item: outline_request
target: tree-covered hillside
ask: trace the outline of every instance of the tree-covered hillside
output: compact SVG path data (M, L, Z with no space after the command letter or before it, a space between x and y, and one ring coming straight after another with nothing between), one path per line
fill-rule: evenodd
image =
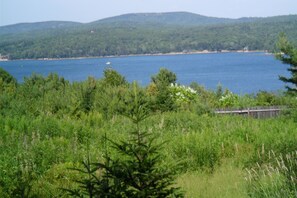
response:
M49 30L54 30L66 28L73 27L81 25L81 23L74 22L60 21L47 21L47 22L27 23L23 23L11 25L0 27L0 35L11 34L17 34L27 32L37 31L42 30L42 31Z
M235 22L237 20L224 18L209 17L196 14L187 12L170 12L168 13L142 13L126 14L118 16L112 17L111 17L93 22L97 24L102 23L110 23L115 22L117 23L122 22L151 23L155 23L171 25L183 25L187 26L194 25L192 26L203 25L218 24ZM256 21L256 18L252 19Z
M273 50L275 45L275 41L280 32L285 32L289 39L296 43L297 33L297 15L261 18L223 19L192 14L188 13L179 12L177 13L149 14L130 14L101 20L86 24L70 23L58 28L48 28L53 26L43 24L44 28L37 24L31 24L31 30L22 31L23 24L18 25L14 25L14 33L7 33L9 28L5 27L0 27L0 54L9 56L10 59L34 58L56 58L85 57L115 55L142 54L149 54L175 52L183 52L199 50L209 50L213 51L228 50L242 50L245 46L252 50Z

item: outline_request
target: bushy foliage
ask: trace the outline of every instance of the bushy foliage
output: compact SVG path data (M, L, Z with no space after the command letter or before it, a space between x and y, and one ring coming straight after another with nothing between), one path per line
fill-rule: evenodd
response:
M287 110L281 117L262 120L237 116L221 116L213 114L214 109L222 107L219 100L226 92L222 90L217 92L208 90L194 82L191 86L197 94L191 93L187 101L187 108L178 108L176 101L172 96L171 86L167 82L164 90L160 90L157 84L153 83L148 87L141 87L136 84L122 83L106 86L106 80L90 78L82 82L69 82L55 74L44 76L34 74L25 79L24 83L15 85L12 91L5 90L0 96L0 197L24 196L35 197L65 197L69 196L61 188L71 189L80 194L84 191L76 181L92 182L84 189L94 188L91 184L96 180L99 191L110 192L112 186L114 195L123 190L134 195L141 192L125 179L129 172L135 179L139 179L138 186L147 185L139 181L152 181L153 178L141 173L147 173L139 167L152 165L149 174L155 178L168 176L171 165L179 162L178 176L186 172L190 174L194 171L199 174L206 175L211 178L225 162L232 162L237 170L245 171L241 167L254 168L257 163L261 166L270 162L266 152L273 149L277 156L283 156L296 150L296 111L297 101L295 97L281 93L260 92L254 95L237 95L237 101L231 108L278 104L287 106ZM287 188L287 175L283 174L274 181L280 181L278 187ZM135 164L136 155L130 156L138 150L145 160ZM178 91L185 92L184 97L187 99L188 89L182 86L174 86ZM70 167L89 172L83 176L77 171L69 170ZM159 186L175 182L174 177L169 181L165 181ZM101 177L107 173L106 167L110 168L108 177ZM136 145L139 138L143 144ZM116 180L112 173L121 179ZM101 162L95 165L91 162ZM81 160L86 163L80 165ZM289 176L293 176L290 171ZM155 116L146 116L151 114Z
M0 78L2 82L6 84L12 84L10 83L15 84L17 83L17 82L15 78L6 71L4 69L0 68Z
M150 89L151 88L155 87L155 91L150 93L153 93L155 97L155 100L153 105L155 110L164 112L165 111L170 111L176 109L175 105L174 100L171 96L171 93L169 88L171 83L175 83L177 79L175 74L167 69L162 67L159 71L159 73L151 77L152 84L150 85Z
M191 87L187 87L182 85L172 84L174 83L170 84L170 89L172 93L172 97L174 97L177 102L190 102L194 100L197 95L197 92L193 89Z
M87 81L87 83L86 87L82 89L82 101L80 105L80 107L82 110L82 111L86 113L91 111L93 109L94 97L95 92L96 88L96 80L93 78L89 77Z
M161 68L159 71L159 73L151 77L153 83L157 85L157 87L162 86L168 86L172 83L175 83L177 79L175 74L167 69L165 68Z
M257 105L262 106L266 106L281 105L281 102L279 97L274 93L269 92L265 91L260 91L256 94L256 98L255 98L257 102Z
M10 96L14 95L16 88L17 84L17 80L11 75L6 71L4 69L0 68L0 97L3 97L3 99L9 100L9 96ZM4 92L8 94L6 98ZM0 103L0 107L5 104L3 104L1 106L1 101Z
M124 77L115 70L111 68L106 68L104 71L103 83L107 86L113 86L111 87L119 86L127 84L127 82Z
M171 83L169 89L171 96L175 102L179 107L186 107L184 106L191 104L189 103L194 103L197 98L197 92L193 89L190 87L182 86L184 85L179 85Z
M220 98L219 100L220 104L220 106L225 107L230 107L237 106L238 102L238 96L227 90Z

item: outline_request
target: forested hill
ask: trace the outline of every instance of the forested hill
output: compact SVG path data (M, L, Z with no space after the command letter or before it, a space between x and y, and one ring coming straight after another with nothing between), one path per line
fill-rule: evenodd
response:
M0 27L0 55L9 56L10 59L37 58L59 58L82 57L137 54L147 54L190 51L201 50L240 50L247 46L250 50L273 50L275 43L280 32L285 32L289 39L296 45L297 43L297 15L292 15L261 18L249 18L231 19L210 17L184 12L176 12L172 13L156 13L128 14L104 19L85 24L73 22L61 22L57 21L21 24Z
M81 25L81 23L76 22L58 21L49 21L47 22L26 23L22 23L13 25L9 25L1 27L0 28L0 35L9 34L21 33L34 31L43 30L41 31L48 30L56 30L66 28L73 27Z
M173 12L169 13L144 13L126 14L118 16L108 18L92 22L97 24L112 23L130 22L135 23L152 23L164 25L179 25L188 26L207 25L214 24L231 23L236 21L237 20L224 18L209 17L187 12Z

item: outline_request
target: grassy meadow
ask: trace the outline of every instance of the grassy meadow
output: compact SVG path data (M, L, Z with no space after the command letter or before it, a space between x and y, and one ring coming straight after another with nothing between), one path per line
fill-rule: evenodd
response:
M135 83L128 83L125 78L112 69L106 69L102 79L89 78L83 82L69 82L55 74L47 76L32 75L19 84L5 71L1 71L0 86L0 197L70 197L65 189L81 189L77 181L87 176L72 168L83 168L82 162L88 160L95 163L104 161L106 154L114 158L122 159L112 143L126 142L132 137L131 130L135 125L132 118L139 109L144 109L146 115L140 123L136 122L138 130L154 135L154 144L160 145L158 162L162 168L171 167L175 176L173 186L179 187L184 197L297 197L297 97L283 93L272 93L263 91L248 95L236 95L220 86L214 91L208 90L193 82L190 87L175 84L176 75L165 69L161 69L159 73L152 77L152 83L146 87L141 87ZM255 106L287 106L280 116L273 118L259 119L234 115L215 115L214 110L218 108L243 108Z

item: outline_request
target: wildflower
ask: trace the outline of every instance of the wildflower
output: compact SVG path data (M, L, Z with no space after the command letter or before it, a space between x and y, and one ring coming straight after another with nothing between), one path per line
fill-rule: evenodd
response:
M197 92L193 89L189 87L183 85L179 85L175 83L171 83L170 85L171 97L173 97L177 103L187 102L185 103L187 103L193 100L197 94Z

